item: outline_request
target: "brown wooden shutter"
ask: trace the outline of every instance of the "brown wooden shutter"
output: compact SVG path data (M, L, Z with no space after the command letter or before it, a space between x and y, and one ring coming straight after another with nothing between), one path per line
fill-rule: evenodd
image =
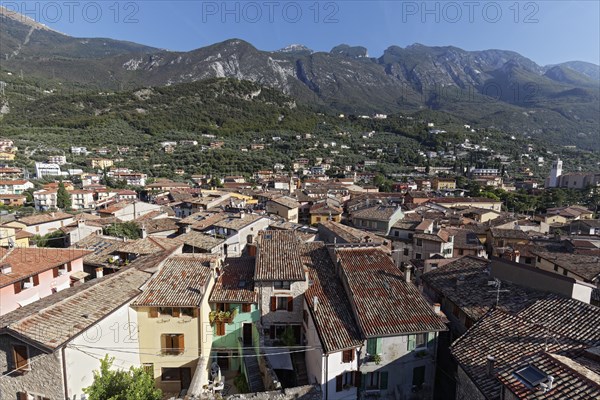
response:
M293 310L293 297L289 296L291 297L288 297L288 301L287 308L288 312L292 312Z
M60 268L56 267L52 269L54 279L55 278L59 276L59 269Z
M68 263L67 264L67 271L70 272L72 271L72 266L70 262Z
M251 304L245 303L243 304L242 305L242 312L250 312L251 310Z
M180 308L173 308L172 311L172 316L175 317L180 317Z
M344 350L342 356L342 361L345 363L349 363L353 361L354 357L354 351L352 350Z
M27 346L19 345L14 345L13 348L13 353L15 365L16 370L17 369L25 369L28 365L28 357Z
M20 400L28 400L28 396L26 392L18 392L17 395L17 399Z
M15 282L14 285L14 293L16 294L21 292L21 281L17 282Z
M33 278L33 286L38 286L40 282L39 281L39 275L34 275Z
M217 322L216 327L217 332L216 335L219 336L224 336L225 334L225 323L223 322Z
M158 318L158 309L156 308L150 308L149 314L149 318Z
M168 351L167 345L168 343L167 335L166 334L162 334L161 337L161 353L167 353Z
M358 388L361 387L361 383L362 375L360 371L355 371L354 374L354 386Z
M184 339L184 335L182 334L178 335L177 336L177 344L178 354L182 354L184 352L185 348Z
M342 391L343 383L343 375L338 375L336 378L336 392L338 392Z
M271 296L270 303L270 310L272 311L276 311L277 307L277 298L275 296Z

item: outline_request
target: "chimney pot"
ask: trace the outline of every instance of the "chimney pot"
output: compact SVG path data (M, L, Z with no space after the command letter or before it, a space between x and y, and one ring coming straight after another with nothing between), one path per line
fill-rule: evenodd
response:
M95 272L96 278L102 278L103 276L103 268L101 267L97 267L99 268L95 268Z
M493 356L489 355L488 354L486 361L486 366L487 374L488 376L493 377L494 375L495 359Z
M438 314L441 312L441 304L439 303L434 303L433 306L434 311L437 315Z
M410 281L411 283L411 278L412 272L411 274L412 266L410 265L405 265L404 273L405 277L405 282L409 283Z

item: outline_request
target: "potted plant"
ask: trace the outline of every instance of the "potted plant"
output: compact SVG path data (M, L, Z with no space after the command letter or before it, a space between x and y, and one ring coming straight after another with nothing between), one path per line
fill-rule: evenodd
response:
M381 361L381 356L379 354L375 354L370 356L370 361L374 362L377 365L379 365Z

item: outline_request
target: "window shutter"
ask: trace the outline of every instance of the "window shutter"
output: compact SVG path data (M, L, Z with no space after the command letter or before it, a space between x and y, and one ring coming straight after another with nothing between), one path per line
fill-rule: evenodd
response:
M362 375L359 371L355 371L354 374L354 386L358 388L361 387L362 379Z
M13 354L15 366L15 369L21 369L19 370L25 369L28 365L28 358L27 347L22 345L17 345L13 346Z
M180 317L180 308L173 308L172 315L174 317Z
M28 396L26 392L18 392L17 395L17 399L20 400L28 400Z
M352 362L354 359L354 349L350 349L349 351L348 349L349 355L349 362Z
M182 354L184 352L185 348L184 340L184 336L185 335L181 334L177 336L177 342L178 354Z
M343 363L347 363L349 362L348 359L348 355L347 350L344 350L342 353L342 361Z
M270 327L270 339L275 339L275 327L276 326L272 325Z
M39 275L34 275L33 278L33 286L38 286L39 284Z
M407 350L410 351L414 350L416 346L416 336L414 335L408 335L408 345Z
M377 338L376 341L376 354L382 354L382 338Z
M60 268L56 267L52 269L53 273L53 277L55 278L59 276L59 269Z
M251 310L251 304L245 303L243 304L242 305L242 312L250 312Z
M158 309L156 308L150 308L149 314L149 318L158 318Z
M293 297L289 296L291 297L288 297L288 301L287 308L288 312L292 312L293 310Z
M376 354L376 339L368 339L367 342L367 352L369 355L373 355Z
M68 263L67 264L67 271L70 272L72 271L72 266L70 262Z
M388 388L388 372L386 371L382 371L380 374L380 389L384 390Z
M14 285L14 293L16 294L21 292L21 282L19 281L20 282L15 282Z
M361 374L361 376L359 380L360 382L360 387L363 391L365 389L366 385L366 374ZM358 373L360 374L361 373L357 371L357 373Z
M225 334L225 323L223 322L217 322L216 327L216 335L219 336L224 336Z
M343 384L343 375L338 375L336 378L336 392L340 392L342 390Z
M163 334L161 336L161 352L164 353L167 351L167 335Z
M275 296L271 296L270 306L270 310L272 311L276 311L277 304L277 300Z
M435 338L435 332L428 332L427 335L427 346L428 348L433 347L434 342Z

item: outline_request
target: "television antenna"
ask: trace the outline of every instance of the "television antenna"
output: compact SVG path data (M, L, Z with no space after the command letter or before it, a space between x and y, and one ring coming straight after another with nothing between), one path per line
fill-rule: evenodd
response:
M488 286L492 286L496 288L496 289L492 291L487 291L490 292L496 292L496 307L497 307L499 303L500 293L503 292L509 292L510 290L505 289L501 289L501 285L502 283L499 279L495 278L493 279L495 280L488 281L487 284Z

